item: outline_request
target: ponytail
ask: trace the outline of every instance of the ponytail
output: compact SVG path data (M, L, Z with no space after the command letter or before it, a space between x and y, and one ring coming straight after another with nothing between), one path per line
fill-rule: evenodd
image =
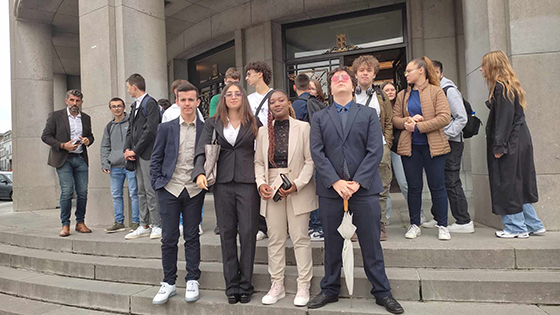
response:
M436 70L432 62L428 57L424 56L423 57L414 59L412 62L418 66L418 67L423 68L426 75L426 78L429 82L431 84L439 87L440 86L440 82L439 78L436 73Z

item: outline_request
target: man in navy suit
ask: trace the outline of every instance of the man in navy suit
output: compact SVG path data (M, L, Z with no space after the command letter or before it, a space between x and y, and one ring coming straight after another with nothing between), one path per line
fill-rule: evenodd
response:
M194 166L194 157L196 145L199 139L204 123L196 116L196 110L200 102L197 88L188 82L178 87L176 94L176 102L181 110L180 117L159 125L157 132L150 163L151 184L157 195L162 226L162 262L164 273L164 277L161 288L153 300L153 304L163 304L167 302L168 298L176 294L177 261L180 213L182 214L184 231L186 266L186 288L185 301L190 302L197 301L199 297L200 259L200 245L198 227L205 195L205 191L201 189L192 181L191 176Z
M320 216L324 231L325 247L324 267L325 275L321 282L322 292L308 303L308 308L320 308L329 303L339 301L343 239L337 230L343 219L343 200L349 200L349 208L353 215L362 252L365 272L373 287L371 292L376 299L376 303L383 306L391 313L399 314L404 312L403 308L392 296L388 279L386 275L380 237L380 221L381 211L379 203L379 193L384 191L378 169L383 153L382 131L375 109L359 105L353 101L353 93L356 86L355 74L347 67L343 66L332 70L327 77L329 91L335 100L333 105L315 114L311 126L311 152L317 171L317 193L319 197Z

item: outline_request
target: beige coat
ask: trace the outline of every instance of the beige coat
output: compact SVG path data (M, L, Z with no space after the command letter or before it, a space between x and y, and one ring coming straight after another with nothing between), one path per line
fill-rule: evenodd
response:
M287 177L297 186L297 191L287 197L287 201L292 203L292 206L296 215L307 213L312 211L318 208L318 198L316 194L316 188L313 176L314 166L310 150L310 125L306 122L299 121L290 117L289 145L288 146L288 170ZM257 187L269 183L268 173L269 175L268 150L269 144L267 127L262 126L259 130L257 138L255 157L255 174ZM260 214L266 217L267 206L268 202L261 198L261 203ZM273 202L271 198L269 202Z
M450 152L450 146L446 135L443 128L448 125L451 119L451 114L449 104L446 96L442 89L438 86L432 85L427 81L418 88L424 122L418 122L416 126L420 132L427 135L430 152L432 157L443 155ZM398 143L397 154L404 156L411 156L412 152L412 135L409 131L405 130L404 124L410 115L407 108L409 96L412 88L408 87L404 102L403 99L404 90L398 93L393 111L393 123L394 127L402 130Z

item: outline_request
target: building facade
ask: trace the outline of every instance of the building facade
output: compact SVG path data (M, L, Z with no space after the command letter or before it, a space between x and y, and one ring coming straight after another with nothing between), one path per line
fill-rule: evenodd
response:
M273 69L272 87L292 91L290 80L300 73L306 73L324 83L329 70L339 65L349 65L360 54L373 54L380 60L381 70L377 78L378 82L389 80L402 86L404 68L411 59L425 55L443 62L446 77L454 81L484 122L488 112L484 105L488 92L479 70L482 56L489 51L501 49L509 55L528 95L527 120L533 135L540 196L536 209L549 229L560 229L560 218L554 214L560 198L555 192L560 185L560 149L553 125L559 110L553 103L558 90L552 88L553 72L560 64L560 38L553 33L560 25L560 2L553 0L530 1L526 0L214 0L47 0L39 2L31 0L11 0L13 105L15 196L14 209L19 211L54 207L56 203L56 174L45 165L48 149L39 139L48 113L64 106L64 92L71 87L80 88L84 94L83 110L92 116L94 135L100 140L104 126L111 116L106 103L116 95L131 104L132 100L126 93L125 79L132 73L141 73L147 79L147 93L157 98L173 98L168 85L177 78L188 79L202 91L202 111L206 113L210 97L220 91L225 70L234 65L242 74L244 66L250 62L260 60L267 62ZM472 190L471 210L476 221L498 227L502 223L491 212L483 130L481 135L467 141L464 162L467 190ZM99 144L93 144L90 156L90 185L87 221L94 225L113 222L109 180L99 167ZM32 100L34 115L28 116ZM26 155L29 150L40 154Z
M0 135L0 171L12 171L12 131L8 131Z

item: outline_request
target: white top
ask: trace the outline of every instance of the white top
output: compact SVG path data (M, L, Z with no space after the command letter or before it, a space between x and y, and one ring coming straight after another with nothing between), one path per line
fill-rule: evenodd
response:
M379 101L378 99L375 90L371 96L371 100L368 106L375 109L377 113L378 118L380 118L380 106ZM357 103L365 106L369 97L365 91L363 91L359 94L355 94L356 100ZM386 141L383 135L383 144L386 144Z
M83 130L82 125L82 117L80 111L76 117L75 117L71 114L69 109L67 106L67 113L69 121L70 129L70 137L72 141L79 140L82 135ZM83 147L81 143L80 143L74 151L69 151L69 152L78 154L83 152Z
M224 126L224 130L223 131L225 139L233 146L234 146L240 130L241 124L239 125L237 129L235 129L231 123L228 123L227 126Z
M262 95L257 92L255 92L249 95L248 98L253 114L255 114L257 109L259 106L261 102L268 92L272 90L273 89L269 89L264 95ZM263 105L259 113L258 117L263 125L267 127L268 119L268 99Z
M175 103L174 103L163 113L161 122L164 123L170 121L179 117L181 112L180 107ZM203 123L205 120L202 114L198 108L197 109L197 114L199 119L200 119Z
M147 94L148 93L144 93L144 94L137 98L136 99L136 105L134 116L139 112L140 106L144 98Z

